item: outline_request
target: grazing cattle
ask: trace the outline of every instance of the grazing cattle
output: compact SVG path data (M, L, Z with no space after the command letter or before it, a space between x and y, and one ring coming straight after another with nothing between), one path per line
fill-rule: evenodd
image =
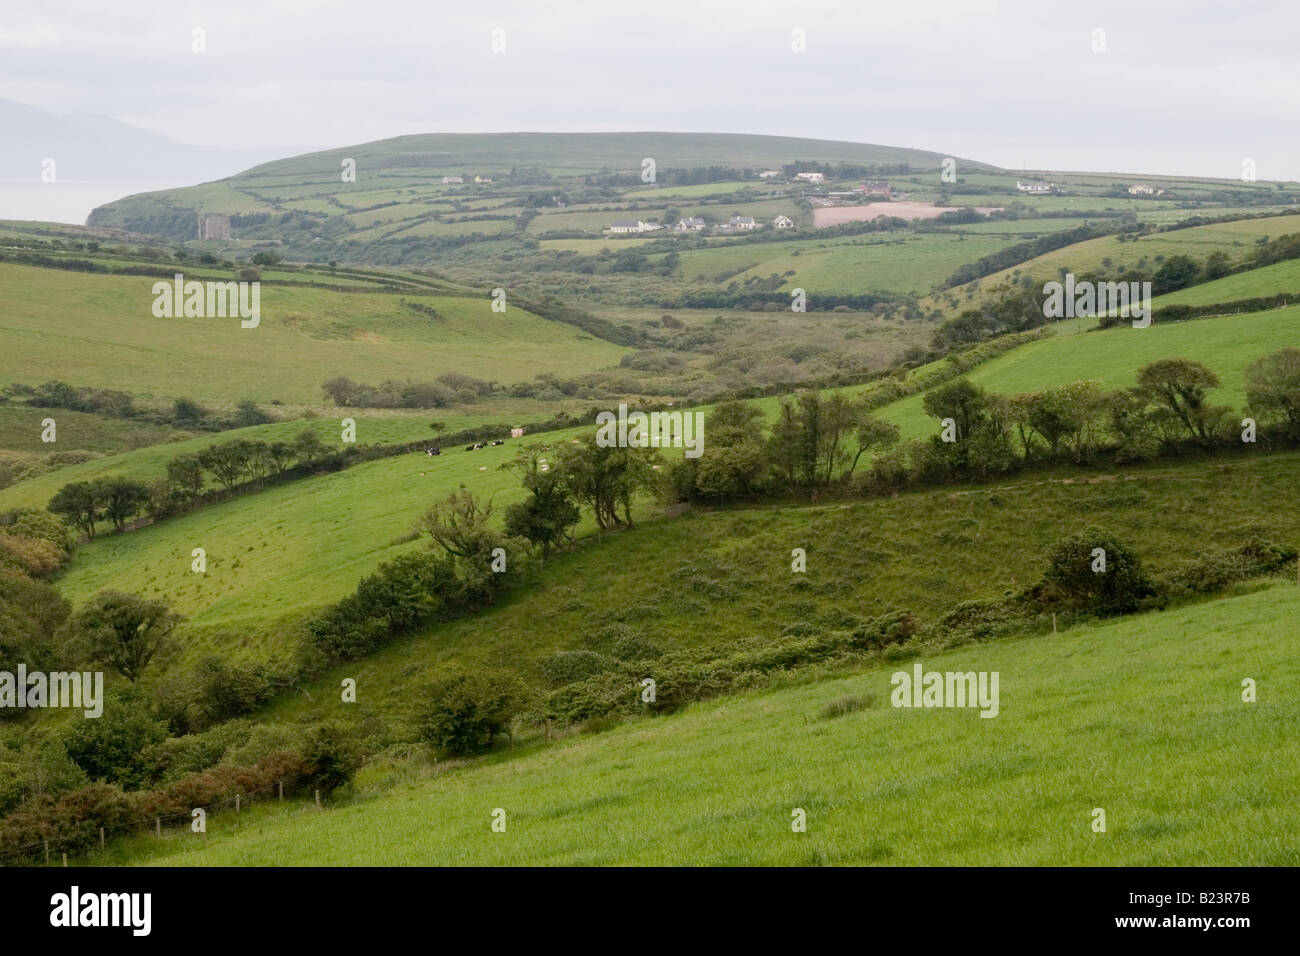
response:
M504 440L495 440L491 442L491 446L499 446L505 444Z
M469 445L471 446L467 446L466 451L471 451L473 450L478 446L474 445Z

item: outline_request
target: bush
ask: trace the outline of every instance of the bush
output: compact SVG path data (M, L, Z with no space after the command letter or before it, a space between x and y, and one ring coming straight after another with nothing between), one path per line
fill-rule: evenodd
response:
M1138 556L1106 532L1096 529L1061 539L1050 554L1049 566L1036 593L1045 604L1059 603L1103 616L1135 612L1156 593L1154 586L1144 573ZM1105 571L1093 571L1096 549L1104 551Z
M428 687L424 707L415 717L421 738L454 756L466 756L481 752L489 748L497 735L507 730L520 707L519 682L501 675L476 672L463 672L439 679Z
M588 650L557 651L541 661L540 668L547 679L557 686L589 677L610 670L613 663L610 659L594 651Z
M307 763L310 784L328 793L348 783L362 764L360 749L354 736L348 728L337 722L327 722L316 726L309 731L302 745L302 755Z

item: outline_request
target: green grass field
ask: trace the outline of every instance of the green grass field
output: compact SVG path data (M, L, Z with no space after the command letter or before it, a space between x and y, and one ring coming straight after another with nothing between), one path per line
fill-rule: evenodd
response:
M1284 293L1294 293L1300 299L1300 260L1289 260L1193 286L1155 298L1152 303L1153 309L1174 305L1197 306L1229 302Z
M1125 326L1107 330L1070 334L1076 320L1061 320L1061 335L1024 345L978 366L965 377L991 391L1009 395L1045 389L1062 383L1093 379L1109 390L1136 385L1138 368L1149 362L1165 358L1183 358L1203 362L1219 376L1223 387L1210 392L1211 402L1240 410L1245 402L1245 368L1256 358L1293 344L1300 307L1183 323L1154 323L1144 330ZM881 409L875 413L900 425L905 439L931 433L938 427L922 410L922 396L915 394Z
M974 709L909 709L890 706L891 674L910 662L691 707L680 715L632 721L595 736L572 738L479 762L386 773L381 765L362 772L353 794L318 812L302 803L264 805L211 818L206 839L183 829L124 841L90 862L165 865L1133 865L1300 865L1300 853L1290 836L1300 823L1293 795L1300 783L1300 768L1292 758L1291 730L1300 716L1300 664L1294 652L1293 620L1300 611L1300 592L1291 584L1260 592L1035 638L979 644L919 659L925 670L999 672L999 716L983 720ZM834 719L821 719L823 707L848 696L871 698L874 706ZM1258 702L1241 701L1243 678L1258 682ZM806 811L806 833L791 832L794 809ZM1106 811L1106 832L1092 830L1095 807ZM490 828L496 809L505 810L506 832Z
M445 372L457 372L507 382L528 379L546 369L571 373L614 365L625 350L570 325L549 321L510 305L505 313L491 312L491 297L469 298L406 296L407 300L436 308L443 318L434 318L401 306L403 296L267 286L261 290L261 325L242 329L238 318L160 319L153 316L152 278L95 275L0 263L0 282L24 290L0 318L0 333L8 344L0 358L0 382L23 381L30 385L54 377L81 386L120 388L129 382L133 391L174 397L184 395L204 403L241 398L311 405L321 402L321 382L341 374L369 384L388 379L430 381Z

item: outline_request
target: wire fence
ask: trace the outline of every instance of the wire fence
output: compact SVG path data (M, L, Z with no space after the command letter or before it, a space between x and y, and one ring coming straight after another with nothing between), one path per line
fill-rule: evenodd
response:
M234 809L238 814L246 804L256 801L260 795L276 792L279 800L285 799L283 779L260 789L238 793L233 796L179 812L154 815L152 826L146 823L125 829L115 829L111 836L116 837L147 832L151 829L160 837L164 828L170 829L180 825L191 825L195 819L194 810L204 810L206 827L206 816L224 809ZM68 849L85 854L84 840L53 836L12 848L0 855L0 866L7 866L17 861L20 865L40 862L39 856L43 850L45 864L51 863L54 852L62 854L64 867L68 865ZM105 827L99 827L101 853L106 849L107 835ZM321 808L321 792L318 788L315 792L315 806Z

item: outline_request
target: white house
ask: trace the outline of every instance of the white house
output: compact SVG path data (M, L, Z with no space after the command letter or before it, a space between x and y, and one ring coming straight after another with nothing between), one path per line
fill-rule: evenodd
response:
M1017 180L1017 189L1022 192L1029 193L1049 193L1055 188L1053 183L1038 181L1025 181Z
M702 217L690 217L682 219L673 227L675 231L682 232L694 232L703 230L707 225Z
M757 224L753 217L737 216L731 216L728 224L731 228L743 230L751 230L757 228Z
M1128 193L1132 195L1157 196L1165 194L1165 190L1156 188L1145 184L1136 184L1128 188Z
M476 174L474 178L475 183L489 184L494 181L490 178L486 178Z
M767 179L779 178L781 174L779 170L764 170L759 173L760 178Z
M637 220L635 221L617 221L611 224L607 231L620 234L631 233L639 233L656 230L662 228L658 223Z
M802 172L795 175L797 179L804 180L810 183L817 184L823 183L826 180L824 174L817 172Z
M463 184L465 179L461 176L443 176L441 180L442 184Z
M794 226L793 220L783 215L778 215L772 222L773 227L777 229L788 229Z

